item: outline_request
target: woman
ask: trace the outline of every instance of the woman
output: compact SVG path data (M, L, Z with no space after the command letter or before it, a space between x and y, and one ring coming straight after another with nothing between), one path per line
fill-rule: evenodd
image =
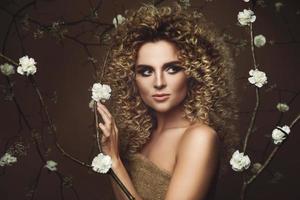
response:
M235 115L234 91L232 81L232 63L227 49L220 36L216 34L199 13L184 11L180 6L156 8L150 5L145 5L136 11L126 12L126 20L118 26L113 36L113 42L112 51L109 57L103 82L112 86L113 106L108 108L102 104L98 102L98 110L103 119L99 126L103 132L104 136L101 141L104 153L110 155L113 161L112 169L136 199L159 199L174 200L213 199L219 169L237 138L233 129L233 122ZM113 187L118 200L127 198L113 181Z

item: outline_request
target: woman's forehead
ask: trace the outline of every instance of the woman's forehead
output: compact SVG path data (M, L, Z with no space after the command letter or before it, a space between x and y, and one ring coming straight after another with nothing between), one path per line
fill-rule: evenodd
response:
M137 56L136 65L143 64L150 64L155 65L159 64L176 60L178 60L178 51L174 44L170 42L163 40L158 40L160 41L152 42L148 42L142 45L139 49L137 53Z

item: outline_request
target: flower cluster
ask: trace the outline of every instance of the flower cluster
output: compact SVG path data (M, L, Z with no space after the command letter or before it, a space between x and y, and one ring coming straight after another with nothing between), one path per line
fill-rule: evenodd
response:
M249 158L249 157L242 152L240 153L237 149L233 154L231 159L230 162L231 165L233 170L236 171L242 171L249 168L249 167L251 163L250 159Z
M2 65L0 65L0 69L2 73L6 76L9 76L15 73L14 67L11 65L7 63L6 63Z
M107 173L111 167L112 165L112 160L110 156L108 155L104 155L103 153L99 153L96 157L95 156L92 162L92 168L95 172L102 173Z
M92 99L97 102L100 101L104 102L105 101L109 99L111 95L111 89L109 85L97 83L94 83L92 89Z
M57 171L57 167L55 166L59 165L54 161L52 160L48 160L45 165L44 167L51 171Z
M9 153L5 153L1 158L0 161L0 165L1 167L8 166L12 165L13 163L17 162L17 158L13 156Z
M239 23L243 26L249 25L255 21L256 20L256 16L255 16L253 11L249 9L248 11L248 9L244 9L243 11L238 13L238 19Z
M121 24L125 21L126 17L125 19L121 14L119 14L114 18L113 19L113 23L116 28L119 24Z
M252 68L249 72L250 77L248 79L249 82L260 88L265 84L267 83L267 77L265 73L261 71L257 70L259 69L252 70Z
M290 129L289 126L286 125L281 127L277 126L272 132L272 136L273 142L275 144L280 144L285 140L287 135L290 133Z
M36 73L37 69L35 65L37 64L33 58L29 58L28 56L24 56L19 59L19 65L17 69L17 72L22 75L26 75L27 76L32 75Z

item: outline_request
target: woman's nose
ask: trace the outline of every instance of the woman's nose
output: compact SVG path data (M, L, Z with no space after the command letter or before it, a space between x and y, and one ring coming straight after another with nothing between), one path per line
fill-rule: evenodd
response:
M165 87L166 85L166 83L163 73L160 73L155 75L154 86L155 89L161 89Z

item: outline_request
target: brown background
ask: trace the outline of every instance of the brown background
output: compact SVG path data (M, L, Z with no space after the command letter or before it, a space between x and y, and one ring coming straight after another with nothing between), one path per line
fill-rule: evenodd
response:
M89 89L94 81L94 68L87 60L86 52L79 44L69 39L64 39L62 43L49 36L37 40L33 39L31 31L21 29L24 45L25 53L22 52L15 29L13 29L7 40L7 48L4 54L16 60L26 53L37 61L38 72L35 77L46 99L50 114L57 128L59 142L66 151L85 162L90 163L92 158L97 152L94 147L92 113L88 107L90 93ZM264 47L257 50L257 60L261 69L267 73L269 85L261 90L261 105L255 132L250 139L248 153L252 162L260 162L263 158L263 152L270 139L270 135L280 115L275 108L278 101L288 102L299 89L299 49L300 14L295 14L300 8L296 0L284 1L281 12L275 12L274 1L268 1L268 7L258 7L254 34L264 34L268 40L279 42L273 45L268 44ZM72 176L73 184L80 198L86 200L102 199L104 200L113 199L108 177L104 175L97 175L65 158L53 146L52 136L43 127L37 98L31 86L25 78L15 74L12 78L16 97L28 119L34 128L45 134L41 147L45 152L49 146L47 158L57 161L59 170L67 176ZM6 152L6 144L13 145L15 136L22 135L22 140L27 146L27 155L18 157L18 162L12 166L0 170L0 198L6 200L25 199L31 186L35 183L39 169L42 164L38 156L28 131L24 126L20 129L18 114L14 103L0 99L0 156ZM290 137L266 171L250 186L247 199L259 200L266 199L286 199L293 200L300 199L299 184L300 176L299 169L300 165L299 154L299 123L292 130ZM236 25L236 19L237 13L250 5L240 0L231 0L207 2L203 1L192 1L192 6L201 9L205 16L221 30L225 29L236 39L250 39L247 30ZM59 19L66 22L76 21L91 9L88 1L55 0L51 1L37 1L36 5L26 10L30 16L45 24L49 24ZM235 58L237 69L241 112L240 127L241 137L246 132L250 117L249 113L255 105L254 88L247 83L248 72L252 66L251 53L248 45ZM58 177L44 169L41 174L35 199L60 199L60 183ZM111 24L114 16L118 13L123 13L125 9L136 8L140 6L143 1L117 0L113 1L103 1L99 13L99 21ZM231 170L221 181L217 195L217 199L238 199L241 185L241 175ZM290 104L290 111L285 114L280 125L289 124L299 111L299 97ZM3 46L5 34L11 19L1 8L0 13L0 45ZM90 47L91 54L98 60L97 67L102 64L105 51L103 47ZM67 27L69 35L91 27L87 22L79 25ZM4 6L10 2L1 0L0 5L14 13L18 7L14 5ZM65 199L75 199L74 193L69 189L63 189ZM96 39L89 35L81 38L87 42L92 42ZM265 89L276 85L278 89L286 89L279 94L278 90ZM5 85L6 81L4 76L0 75L0 84ZM27 1L16 1L23 5ZM231 45L235 53L237 46ZM163 5L173 1L164 1ZM276 178L279 180L272 184ZM273 148L272 143L269 150ZM90 3L94 5L96 1Z

